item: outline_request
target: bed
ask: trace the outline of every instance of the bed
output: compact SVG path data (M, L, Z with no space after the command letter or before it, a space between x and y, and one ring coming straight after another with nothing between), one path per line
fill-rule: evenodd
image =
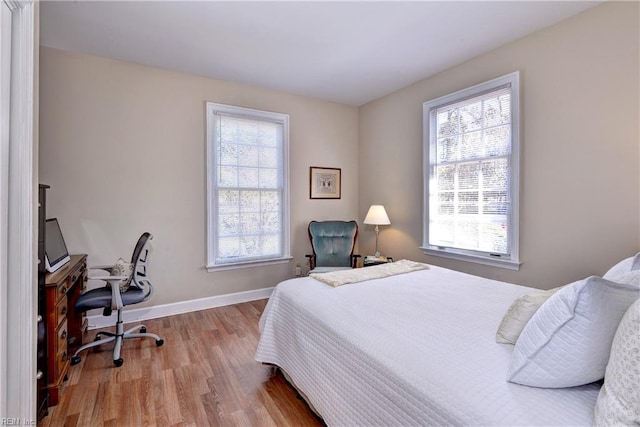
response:
M311 277L297 278L282 282L275 288L260 320L261 335L256 354L257 361L278 366L328 425L592 425L594 408L602 382L576 387L551 389L524 386L505 381L514 345L496 343L496 329L514 299L538 290L466 274L434 266L422 270L335 287Z

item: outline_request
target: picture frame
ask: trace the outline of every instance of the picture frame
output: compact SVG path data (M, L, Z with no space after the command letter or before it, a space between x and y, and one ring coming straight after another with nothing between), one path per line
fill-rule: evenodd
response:
M310 168L310 199L341 199L341 168L311 167Z

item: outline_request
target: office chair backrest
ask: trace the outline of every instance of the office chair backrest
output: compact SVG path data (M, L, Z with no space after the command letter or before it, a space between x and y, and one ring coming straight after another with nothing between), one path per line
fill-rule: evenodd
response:
M331 267L350 267L352 262L352 257L358 234L358 227L356 221L310 221L308 229L313 251L316 258L316 266Z
M140 237L133 251L131 262L133 266L133 275L131 283L131 286L142 290L146 289L147 293L145 299L151 296L153 289L147 275L147 268L148 254L149 250L148 245L149 241L153 238L151 234L145 231Z

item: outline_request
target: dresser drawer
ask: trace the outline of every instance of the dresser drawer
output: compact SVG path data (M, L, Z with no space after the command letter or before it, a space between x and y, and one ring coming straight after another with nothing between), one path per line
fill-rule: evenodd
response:
M58 325L63 322L66 318L66 317L68 310L68 300L66 299L61 299L56 306L56 319L54 323L56 325Z
M56 289L56 293L55 300L59 301L66 296L69 291L80 278L81 280L79 283L80 289L87 285L85 283L87 279L86 274L86 262L83 262L69 274L67 278L59 284L59 285Z
M71 274L67 280L67 283L68 287L73 286L73 285L78 279L78 278L82 277L85 270L85 269L82 265L81 268L79 268Z
M56 302L60 301L63 297L65 297L70 288L71 284L75 283L73 282L72 282L67 279L58 286L56 290L55 300Z
M62 349L66 350L67 348L68 334L68 325L66 321L62 324L62 325L58 331L57 337L56 352L61 352Z
M56 355L55 358L55 373L54 378L58 378L63 371L68 360L69 359L67 350L68 330L68 325L66 319L56 331L56 339L54 343L55 348L54 348L52 353Z
M56 374L59 379L66 380L63 375L67 373L69 362L69 357L66 347L64 350L57 354L55 362L56 366Z

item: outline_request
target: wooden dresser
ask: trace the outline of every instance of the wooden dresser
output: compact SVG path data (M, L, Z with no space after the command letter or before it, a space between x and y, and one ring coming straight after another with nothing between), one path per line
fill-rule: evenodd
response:
M58 405L60 391L64 381L66 381L71 357L76 348L82 345L83 338L86 334L88 324L85 313L75 313L74 306L79 296L86 286L87 276L87 255L71 255L71 261L54 273L47 273L45 279L46 307L47 365L47 373L49 397L49 406Z
M45 231L46 209L46 192L50 187L47 185L39 184L39 191L38 216L38 266L37 327L37 419L39 420L48 414L49 399L48 392L47 366L46 325L46 318L45 276L46 272L45 265Z

